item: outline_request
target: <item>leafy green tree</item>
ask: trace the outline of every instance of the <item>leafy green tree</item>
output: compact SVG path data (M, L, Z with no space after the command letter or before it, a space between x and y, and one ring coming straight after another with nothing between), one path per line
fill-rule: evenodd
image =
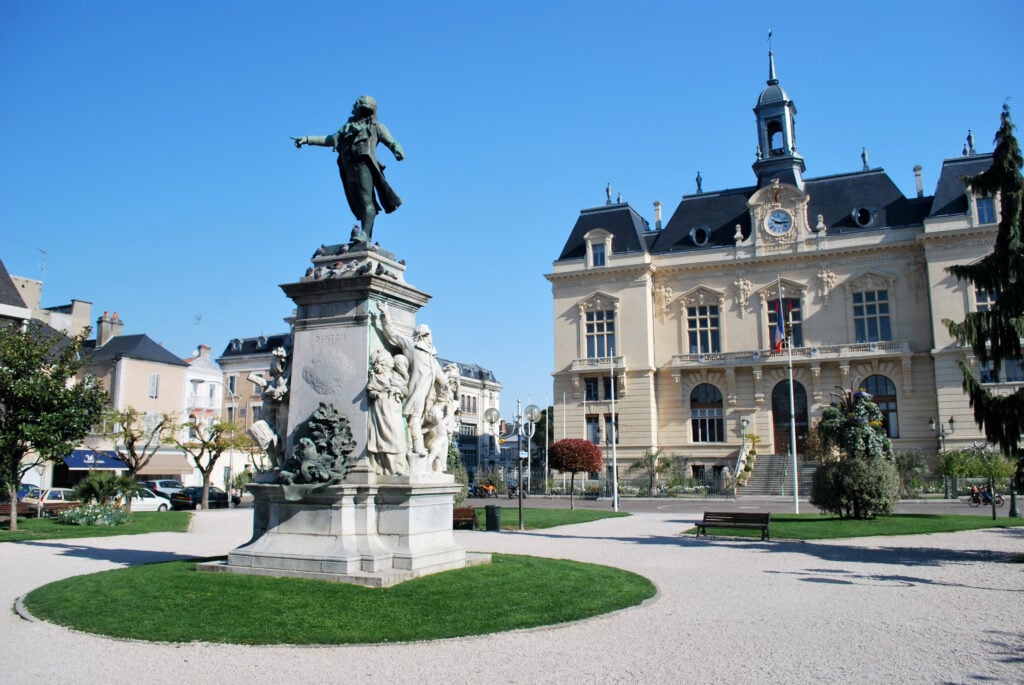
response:
M690 461L688 457L681 455L673 455L664 459L664 473L669 487L678 486L684 486L688 484L691 478Z
M557 441L549 449L549 462L551 467L557 470L570 473L570 508L574 510L574 503L572 493L574 486L574 480L576 472L597 472L602 470L603 462L600 448L587 440L570 438Z
M209 490L211 477L217 462L224 453L234 449L245 450L253 440L232 422L217 420L207 425L200 423L186 423L179 426L169 440L190 457L203 478L201 505L204 510L208 508ZM182 431L188 435L187 439L182 440L177 437Z
M909 496L912 488L918 490L920 488L914 485L919 477L924 473L926 464L923 456L920 452L914 451L898 451L894 453L894 462L896 466L899 478L900 494Z
M59 461L77 446L99 420L108 398L100 383L91 377L75 380L82 367L81 349L88 336L88 329L73 337L56 334L37 322L31 322L24 330L11 326L0 326L0 485L6 487L11 502L16 501L16 491L24 475L31 469L50 461ZM17 530L17 513L12 506L10 530Z
M128 466L128 475L134 478L148 464L163 442L169 429L173 424L173 418L169 415L148 415L128 406L122 412L109 407L104 416L104 435L112 440L119 459Z
M652 452L648 450L642 456L631 463L628 469L629 473L639 473L646 482L646 490L648 495L653 496L657 494L657 484L658 476L666 472L672 463L662 457L662 450Z
M996 134L992 165L981 174L965 179L972 191L983 196L999 198L1000 221L993 251L975 263L948 267L947 272L978 290L989 293L992 304L987 311L967 313L963 322L943 321L951 335L961 344L969 345L980 362L989 366L997 377L1004 362L1021 359L1024 330L1024 238L1022 234L1022 203L1024 199L1024 180L1021 175L1022 157L1008 105L1004 104L999 128ZM1019 491L1024 483L1024 450L1020 437L1024 429L1024 387L1011 392L993 391L984 386L965 363L960 363L964 390L968 394L976 422L984 431L987 442L994 445L1016 464L1015 486Z
M898 494L899 478L893 456L891 442L884 428L882 414L866 392L850 392L836 398L840 400L826 409L816 428L823 462L814 473L810 502L821 509L839 516L863 519L891 513Z
M460 485L460 490L454 495L454 506L461 506L465 500L468 492L468 474L463 464L457 444L454 441L449 444L447 459L447 472L453 475L456 483Z

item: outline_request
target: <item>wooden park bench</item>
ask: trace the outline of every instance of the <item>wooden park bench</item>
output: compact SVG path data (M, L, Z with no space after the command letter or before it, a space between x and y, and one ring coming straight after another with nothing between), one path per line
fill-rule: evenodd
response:
M698 528L697 537L702 534L707 535L706 529L711 528L742 529L761 529L761 540L770 540L770 513L766 512L713 512L705 511L703 520L694 522Z
M458 528L467 527L472 530L476 530L476 517L475 508L453 508L453 527Z
M27 518L35 515L35 507L19 502L16 505L17 514L19 518ZM11 515L11 503L7 502L8 503L0 503L0 518L10 519Z

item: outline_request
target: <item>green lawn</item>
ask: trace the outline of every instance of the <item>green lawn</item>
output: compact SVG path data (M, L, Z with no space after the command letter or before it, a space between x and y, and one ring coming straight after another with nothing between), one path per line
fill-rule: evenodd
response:
M566 509L530 508L523 507L524 529L542 529L615 517L629 516L629 512L621 512L594 510L574 510ZM500 507L501 529L518 530L519 526L519 518L518 507ZM476 507L477 527L481 530L485 529L486 519L486 512L484 507Z
M994 521L989 517L970 515L954 515L900 514L868 520L840 519L831 515L811 514L772 514L770 530L772 539L810 540L940 533L991 528L1006 528L1024 525L1024 519L1000 518ZM712 535L760 538L760 531L737 529L713 529ZM692 528L685 532L696 534L697 528Z
M25 605L35 617L83 631L118 637L167 642L203 641L242 644L339 644L413 641L485 634L573 621L637 605L654 596L657 588L645 578L619 569L571 561L495 554L492 563L420 578L384 590L312 580L195 572L195 561L152 564L65 579L34 590L25 597Z
M130 522L122 526L76 526L59 524L53 517L41 518L18 518L18 531L11 533L7 520L0 524L0 542L34 540L93 537L140 534L156 532L185 532L188 528L191 512L183 511L171 511L167 512L144 512L134 513Z

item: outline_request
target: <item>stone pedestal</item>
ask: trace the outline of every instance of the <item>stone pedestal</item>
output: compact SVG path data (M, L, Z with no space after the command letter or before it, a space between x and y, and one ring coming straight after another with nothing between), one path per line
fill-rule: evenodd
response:
M452 527L453 496L459 488L450 474L429 472L416 463L408 476L378 476L367 455L368 403L366 392L370 354L386 345L374 323L377 302L387 301L394 327L409 335L416 325L416 313L430 297L404 281L405 266L383 250L356 250L351 245L320 249L313 260L313 266L299 282L281 286L297 306L293 327L286 447L288 455L307 429L306 424L322 402L332 406L349 421L355 445L343 483L334 485L257 483L249 486L255 506L252 540L230 553L226 564L201 564L201 570L314 578L383 586L426 574L489 561L489 556L469 555L455 543Z

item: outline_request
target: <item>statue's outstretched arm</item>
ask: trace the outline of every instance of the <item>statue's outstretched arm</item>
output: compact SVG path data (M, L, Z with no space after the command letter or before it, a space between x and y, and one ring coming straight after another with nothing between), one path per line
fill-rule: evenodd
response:
M329 136L314 136L292 137L296 148L300 148L304 145L312 145L334 147L335 142L335 138L334 134Z
M378 123L378 137L379 141L388 147L392 151L397 161L402 161L405 157L403 148L392 135L385 125Z

